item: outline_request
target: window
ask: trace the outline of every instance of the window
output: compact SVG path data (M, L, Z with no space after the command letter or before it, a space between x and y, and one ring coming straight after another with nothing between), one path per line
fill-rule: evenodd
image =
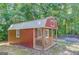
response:
M53 36L53 30L51 29L49 29L49 36Z
M16 38L20 38L20 30L18 30L20 29L16 30Z
M35 31L36 35L36 37L41 37L42 35L42 29L36 29L36 33Z
M46 38L49 38L49 29L45 29L45 30L44 34Z

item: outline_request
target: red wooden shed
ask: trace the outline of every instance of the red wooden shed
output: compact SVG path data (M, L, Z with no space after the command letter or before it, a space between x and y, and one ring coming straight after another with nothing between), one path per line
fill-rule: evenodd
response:
M53 34L53 30L55 30L59 27L57 27L57 22L54 17L46 17L48 18L37 20L36 20L25 22L14 24L11 25L8 30L8 42L11 44L17 44L26 46L31 48L40 49L48 49L51 45L52 47L53 42L54 44L55 38Z

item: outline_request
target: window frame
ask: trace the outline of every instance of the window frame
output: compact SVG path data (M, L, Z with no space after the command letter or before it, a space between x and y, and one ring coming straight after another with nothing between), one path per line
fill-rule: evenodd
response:
M16 32L16 38L20 38L20 29L17 29Z
M42 29L40 28L36 28L35 31L35 35L36 33L35 37L39 39L40 38L42 37ZM40 34L39 35L39 33L40 33Z
M50 37L54 35L54 33L53 29L49 29L49 35Z
M49 29L45 29L44 32L44 36L47 38L49 38ZM47 33L46 34L46 32L47 32Z

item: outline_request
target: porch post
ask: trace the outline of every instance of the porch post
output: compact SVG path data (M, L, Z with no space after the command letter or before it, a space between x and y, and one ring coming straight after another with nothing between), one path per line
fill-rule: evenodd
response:
M35 48L35 42L36 44L35 39L36 41L35 34L35 29L33 29L33 48Z
M46 48L45 47L45 43L44 36L44 29L42 27L42 49Z
M56 30L56 40L57 38L57 28Z

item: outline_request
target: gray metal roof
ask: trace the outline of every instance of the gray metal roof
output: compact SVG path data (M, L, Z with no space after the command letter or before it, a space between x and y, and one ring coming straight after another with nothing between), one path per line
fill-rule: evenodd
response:
M34 28L38 28L45 27L45 24L47 19L42 19L44 20L36 20L25 22L14 24L11 25L8 30L12 30L19 29L23 29Z
M25 22L14 24L13 24L7 29L10 30L23 29L36 28L45 28L46 23L48 19L54 19L55 21L55 18L53 17L47 17L47 18L39 20L36 20Z

